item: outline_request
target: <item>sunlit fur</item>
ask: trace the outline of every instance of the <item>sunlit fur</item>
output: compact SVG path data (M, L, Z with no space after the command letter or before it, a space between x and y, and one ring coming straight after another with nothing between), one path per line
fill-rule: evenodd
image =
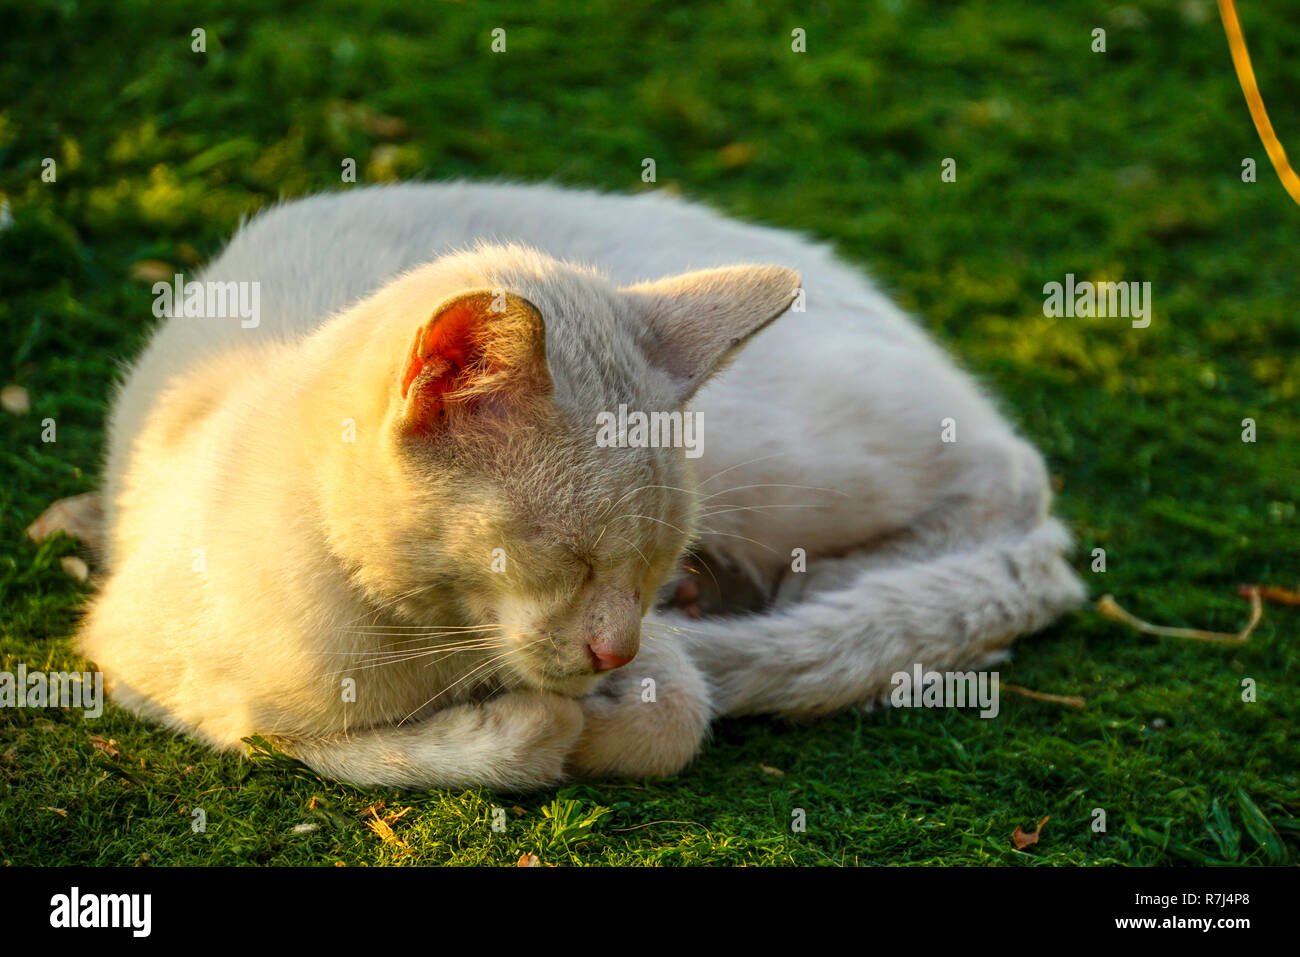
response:
M596 414L622 404L649 410L678 408L689 390L675 365L647 359L646 290L623 295L603 277L522 247L484 245L409 271L364 301L293 338L271 323L218 345L194 339L193 319L172 319L159 332L116 404L109 478L109 578L86 620L80 646L104 669L118 701L221 746L236 746L245 735L262 734L328 773L363 782L529 785L558 777L581 723L572 700L597 681L587 643L612 629L636 653L642 618L691 537L695 514L691 473L680 448L597 448ZM410 434L399 382L413 332L434 315L438 304L469 289L502 290L523 298L544 317L545 365L537 376L516 368L478 386L491 407L457 417L434 434ZM673 290L734 314L731 338L741 339L785 309L798 280L787 270L739 270L721 288ZM400 739L412 729L440 748L426 768L377 742L357 764L335 762L362 728ZM502 322L501 359L518 366L512 347L530 330ZM700 360L711 368L730 351L730 339ZM343 678L356 680L355 700L343 694ZM139 394L161 380L155 396Z
M217 319L171 319L162 325L114 401L105 481L109 576L82 629L81 648L104 669L118 702L224 748L261 733L323 774L367 785L540 787L572 774L672 774L691 761L719 713L817 714L877 698L895 670L986 661L1015 636L1039 629L1078 603L1083 592L1062 557L1070 538L1048 513L1051 495L1043 462L982 394L889 300L823 248L792 234L737 223L664 195L616 197L537 186L434 184L348 191L280 206L248 223L201 279L262 282L262 321L255 330ZM484 416L417 440L402 426L401 369L415 332L444 300L469 290L504 290L530 303L543 320L546 382L534 382ZM772 602L761 614L696 620L650 607L690 542L704 566L746 575ZM676 409L684 400L705 422L703 457L690 463L679 449L599 449L593 442L598 411ZM595 677L586 644L597 628L630 629L640 651L630 665ZM807 306L748 338L786 308L801 281ZM942 419L956 420L957 442L940 442ZM793 550L807 552L807 573L791 571Z

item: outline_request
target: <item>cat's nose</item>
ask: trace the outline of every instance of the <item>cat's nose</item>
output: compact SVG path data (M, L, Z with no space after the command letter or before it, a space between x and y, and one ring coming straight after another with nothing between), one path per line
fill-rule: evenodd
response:
M634 659L635 654L622 654L602 647L596 644L588 645L596 672L601 672L613 670L625 665Z

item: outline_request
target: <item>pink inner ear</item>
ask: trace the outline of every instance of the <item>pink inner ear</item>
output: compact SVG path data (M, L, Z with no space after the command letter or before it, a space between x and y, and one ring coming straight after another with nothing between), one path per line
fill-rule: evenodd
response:
M473 412L496 397L474 392L475 380L493 376L502 371L501 359L490 359L481 335L488 317L476 302L462 302L450 306L432 318L418 332L402 373L401 394L406 401L405 425L408 432L432 432L445 422L449 395L460 411Z
M425 325L417 336L403 373L402 396L406 398L413 382L429 368L431 375L420 386L420 392L432 391L431 398L439 397L452 389L459 374L471 362L475 352L472 339L478 324L475 312L467 304L458 304L451 307Z
M424 432L435 428L445 414L445 396L464 387L468 368L482 355L475 340L482 317L468 304L455 304L432 319L418 332L403 372L401 392L404 399L410 398L406 421L410 432Z

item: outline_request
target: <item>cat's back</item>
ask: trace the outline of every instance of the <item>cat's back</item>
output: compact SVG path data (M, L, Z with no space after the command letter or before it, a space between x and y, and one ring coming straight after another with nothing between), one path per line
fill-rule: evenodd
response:
M216 281L255 281L260 284L263 334L293 334L310 328L376 290L398 274L447 253L482 242L526 244L556 258L595 266L621 285L695 269L745 262L779 262L816 278L821 286L857 283L858 277L835 261L827 249L796 234L734 221L700 205L657 192L623 195L540 185L455 182L364 187L291 201L262 212L240 230L203 276Z
M260 353L300 339L402 273L451 251L485 243L525 243L554 258L592 265L621 285L691 270L740 263L777 263L799 271L809 292L805 320L815 320L819 335L812 338L777 322L739 361L762 362L769 351L798 366L822 361L828 349L850 362L867 348L864 321L875 340L890 339L925 348L922 336L862 274L837 261L828 248L792 232L744 223L660 191L621 195L553 186L481 182L447 182L358 187L284 202L254 215L197 278L199 282L256 291L255 319L175 317L163 321L137 361L115 403L110 427L109 474L114 475L159 392L181 374L216 355L247 356L251 368Z

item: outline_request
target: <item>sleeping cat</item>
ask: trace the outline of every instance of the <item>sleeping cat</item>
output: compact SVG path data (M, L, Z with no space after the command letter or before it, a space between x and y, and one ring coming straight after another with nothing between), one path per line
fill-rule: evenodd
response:
M177 314L161 324L113 403L104 494L107 577L84 622L78 647L101 667L119 704L226 749L257 733L326 776L369 786L541 788L573 775L671 775L693 760L715 716L751 713L817 715L879 698L895 672L994 661L1013 637L1042 628L1079 603L1084 592L1062 557L1070 539L1048 512L1050 493L1043 462L975 386L887 299L823 248L786 232L745 225L664 195L612 196L540 186L453 183L366 188L283 204L251 220L199 279L258 284L259 321ZM691 411L699 425L699 457L655 441L596 442L599 421L623 408L648 414ZM675 586L686 549L723 602L702 618L655 602Z

